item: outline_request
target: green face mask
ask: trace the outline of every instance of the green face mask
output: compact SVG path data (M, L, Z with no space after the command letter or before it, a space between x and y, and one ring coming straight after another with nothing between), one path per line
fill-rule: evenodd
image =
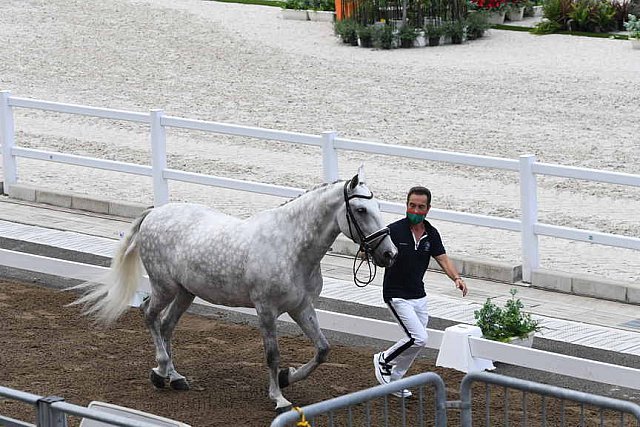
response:
M407 210L406 215L410 223L414 225L421 223L425 218L426 214L423 214L412 211Z

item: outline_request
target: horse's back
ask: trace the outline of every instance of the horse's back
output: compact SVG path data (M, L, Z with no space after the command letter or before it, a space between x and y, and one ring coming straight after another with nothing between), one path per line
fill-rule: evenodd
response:
M195 294L200 294L199 288L212 285L219 288L224 294L224 288L242 275L243 248L236 237L241 220L214 210L202 205L183 203L171 203L152 210L142 222L137 239L140 257L149 275L157 280L182 284Z

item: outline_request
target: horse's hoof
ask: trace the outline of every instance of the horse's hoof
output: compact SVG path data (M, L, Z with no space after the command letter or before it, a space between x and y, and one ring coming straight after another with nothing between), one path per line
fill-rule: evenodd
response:
M289 384L289 370L287 367L286 369L282 369L279 371L278 378L279 386L281 389L287 387Z
M288 406L278 407L276 409L276 414L279 415L286 412L290 411L294 408L293 407L292 405L286 405Z
M155 388L159 389L163 389L165 386L165 378L159 375L152 369L150 375L150 380Z
M182 378L171 381L170 382L170 387L174 390L181 391L185 391L190 390L190 387L188 383L185 378Z

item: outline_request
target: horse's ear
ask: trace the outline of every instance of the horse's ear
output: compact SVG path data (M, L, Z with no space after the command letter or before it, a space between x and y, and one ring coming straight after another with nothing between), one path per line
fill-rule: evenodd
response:
M349 185L349 189L353 190L354 189L355 189L359 182L359 175L355 175L351 180Z
M360 183L364 183L366 182L364 170L364 163L362 163L359 168L358 171L358 179Z

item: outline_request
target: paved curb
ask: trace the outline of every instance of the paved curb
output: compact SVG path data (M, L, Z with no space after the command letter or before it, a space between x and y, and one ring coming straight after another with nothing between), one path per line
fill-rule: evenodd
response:
M622 282L604 279L594 276L575 274L541 269L533 272L531 286L540 289L640 305L640 283ZM18 184L8 187L7 195L15 199L81 210L130 218L138 217L148 206L142 204L130 203L93 198L84 195L46 190L28 185ZM522 266L479 258L450 256L457 269L464 276L512 284L530 285L522 283ZM332 252L347 255L355 255L358 249L356 245L341 234L332 247ZM431 270L441 271L437 264L433 262Z

